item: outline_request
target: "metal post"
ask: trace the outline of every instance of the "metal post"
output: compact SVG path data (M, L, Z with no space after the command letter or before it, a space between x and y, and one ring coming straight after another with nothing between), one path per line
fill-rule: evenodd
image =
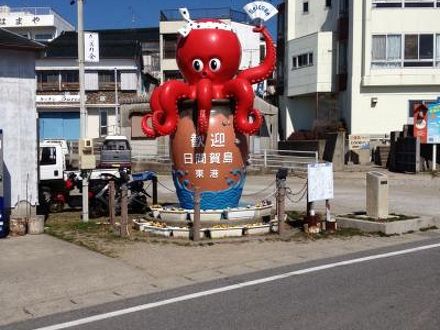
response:
M119 101L118 88L118 77L117 68L114 68L114 72L115 90L115 106L116 126L116 135L120 135L121 124L120 115Z
M114 226L115 224L115 183L112 179L109 183L109 221L111 226Z
M278 229L278 233L280 236L284 235L285 231L284 221L285 215L285 204L286 184L286 180L284 179L277 179L277 207Z
M124 183L121 188L121 236L124 237L130 236L129 226L128 219L128 201L127 197L128 189L127 185Z
M158 202L157 186L158 182L157 176L154 176L152 180L152 193L153 205L156 205Z
M267 165L267 149L264 149L264 166L266 169Z
M77 0L77 8L78 30L78 56L79 76L80 98L80 138L82 139L86 138L87 134L87 113L86 106L85 83L85 67L84 38L84 31L83 10L84 0ZM89 209L88 186L88 175L83 173L82 188L82 209L81 218L83 222L88 222L89 218Z
M432 159L432 170L435 171L436 171L437 155L437 144L433 144Z
M194 220L192 226L192 236L193 240L197 242L198 241L200 240L200 192L198 187L195 187L194 202Z

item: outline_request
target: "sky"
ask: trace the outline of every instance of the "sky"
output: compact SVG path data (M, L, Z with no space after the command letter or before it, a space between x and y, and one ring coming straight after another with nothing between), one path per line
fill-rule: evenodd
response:
M162 0L85 0L84 14L85 26L86 29L128 28L143 27L153 27L159 25L160 9L175 9L180 7L195 8L216 8L231 7L240 11L244 5L252 1L249 0ZM11 7L50 7L54 9L71 23L76 26L76 5L70 5L71 0L0 0L0 5L7 5ZM268 25L273 36L276 31L276 18L272 18L267 25ZM270 1L275 5L283 1L279 0Z

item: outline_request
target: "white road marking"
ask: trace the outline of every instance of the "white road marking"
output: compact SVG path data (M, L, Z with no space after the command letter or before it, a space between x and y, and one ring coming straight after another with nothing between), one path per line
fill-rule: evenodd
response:
M368 261L408 254L440 247L440 243L417 247L380 254L332 263L319 266L302 269L255 280L239 283L218 288L194 293L160 301L140 305L128 308L106 313L96 315L67 322L53 325L36 329L34 330L56 330L68 328L103 320L128 314L146 310L162 306L216 294L256 285L283 279L294 276L338 267L345 266Z

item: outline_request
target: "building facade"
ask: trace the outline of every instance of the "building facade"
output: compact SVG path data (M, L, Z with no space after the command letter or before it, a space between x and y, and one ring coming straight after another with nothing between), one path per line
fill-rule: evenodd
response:
M87 121L87 138L96 138L119 134L121 125L120 104L122 100L141 96L146 94L143 77L142 50L140 41L115 39L112 34L107 34L101 31L99 44L100 50L100 61L96 63L85 63L85 78ZM37 61L37 106L39 118L40 139L51 138L60 138L68 140L78 140L80 132L79 87L79 74L77 60L77 32L66 32L48 44L45 57Z
M280 56L278 76L278 91L280 95L281 139L288 138L292 133L318 127L345 126L351 134L387 134L391 131L401 129L403 124L412 123L412 107L414 103L434 101L440 94L440 2L432 0L368 0L350 1L346 0L298 1L287 0L280 7L282 17L279 22L278 37L284 44L285 51Z
M3 143L2 147L3 157L3 173L0 173L4 194L4 204L8 214L12 217L27 218L35 216L38 199L38 164L37 115L35 104L36 95L35 62L45 46L29 39L0 28L0 99L0 128L3 133Z
M42 42L48 42L58 37L63 31L72 31L76 28L52 9L47 7L34 7L12 8L5 5L0 7L0 27L4 28L27 38Z

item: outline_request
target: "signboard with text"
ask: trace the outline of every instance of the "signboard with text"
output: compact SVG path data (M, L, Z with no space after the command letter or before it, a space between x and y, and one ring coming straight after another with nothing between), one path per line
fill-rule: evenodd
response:
M308 201L311 202L330 199L333 199L334 195L333 178L333 170L332 163L317 163L313 164L308 164Z
M99 62L100 58L99 49L99 33L85 32L84 40L85 46L85 62Z
M356 150L369 149L370 147L370 136L368 135L351 134L350 136L349 134L349 150Z
M427 143L430 144L440 144L440 98L436 103L429 105L428 109L427 122Z

